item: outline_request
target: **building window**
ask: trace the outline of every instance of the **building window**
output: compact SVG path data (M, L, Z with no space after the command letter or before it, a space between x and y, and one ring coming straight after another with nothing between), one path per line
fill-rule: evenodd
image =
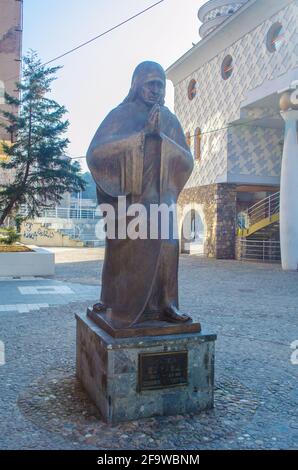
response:
M222 63L221 70L221 74L223 79L226 80L232 75L234 66L233 61L233 59L231 55L227 55L229 56L226 56Z
M281 23L277 22L272 25L269 30L267 34L266 43L267 48L269 52L273 53L278 51L282 45L284 41L284 36L285 34L284 29Z
M194 156L195 160L200 160L201 158L201 130L198 126L195 131L194 142Z
M4 82L0 80L0 105L5 103L5 91Z
M190 147L191 143L191 136L189 131L188 130L185 134L186 142L189 147Z
M189 100L191 100L196 96L197 90L197 85L196 80L192 79L189 83L188 88L188 96Z

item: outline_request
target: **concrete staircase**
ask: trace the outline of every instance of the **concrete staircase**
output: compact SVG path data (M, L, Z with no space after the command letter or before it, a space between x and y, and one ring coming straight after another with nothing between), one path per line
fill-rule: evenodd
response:
M80 240L83 244L85 246L93 247L102 246L105 244L104 237L104 232L99 239L97 235L98 233L98 229L97 227L98 221L90 220L86 220L83 224L76 221L72 221L72 226L67 228L62 228L58 230L61 232L76 240Z

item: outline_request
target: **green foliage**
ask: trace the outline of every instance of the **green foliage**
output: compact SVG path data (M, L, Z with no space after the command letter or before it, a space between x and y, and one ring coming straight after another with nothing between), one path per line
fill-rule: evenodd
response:
M12 227L8 227L6 228L0 228L0 244L11 245L20 240L21 235L17 231L17 230Z
M21 205L26 204L28 208L28 217L38 216L44 208L50 207L59 202L66 192L78 192L85 189L85 183L80 174L80 165L76 162L72 162L65 154L69 141L64 135L70 123L64 117L66 109L47 96L51 90L51 84L55 78L55 74L61 67L47 67L42 65L35 52L31 51L24 59L23 82L16 85L20 93L19 99L6 94L5 98L10 110L0 112L5 119L2 124L8 134L12 136L12 145L3 144L4 153L8 156L7 161L0 161L0 168L11 171L12 178L7 178L7 182L0 187L0 226L10 213Z
M82 193L82 198L85 199L92 199L96 201L97 200L96 187L95 183L92 176L90 172L85 172L82 176L86 184L86 188L85 189Z
M21 228L22 224L26 219L28 217L24 217L18 214L14 217L14 222L16 229L16 230L18 233L21 232Z

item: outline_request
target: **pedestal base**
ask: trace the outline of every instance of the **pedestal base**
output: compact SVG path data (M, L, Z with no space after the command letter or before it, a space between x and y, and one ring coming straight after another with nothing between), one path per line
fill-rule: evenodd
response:
M201 332L201 327L200 323L190 320L186 322L172 323L165 321L145 321L128 328L119 328L117 329L113 327L107 318L105 313L95 312L90 306L87 310L87 316L98 326L114 338L122 338L136 336L136 337L145 336L159 336L186 333Z
M197 412L213 407L214 373L214 345L216 338L215 334L194 333L149 337L113 338L98 326L84 314L77 314L76 318L77 322L77 375L90 397L97 406L106 422L116 424L122 421L127 421L157 415L173 415L192 412Z

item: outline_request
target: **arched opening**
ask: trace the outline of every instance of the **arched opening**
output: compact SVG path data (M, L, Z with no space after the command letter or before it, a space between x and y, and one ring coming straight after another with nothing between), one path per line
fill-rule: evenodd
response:
M197 254L204 255L205 253L204 247L206 236L206 226L202 209L201 205L195 205L194 208L189 209L184 215L181 231L181 252L189 254Z

